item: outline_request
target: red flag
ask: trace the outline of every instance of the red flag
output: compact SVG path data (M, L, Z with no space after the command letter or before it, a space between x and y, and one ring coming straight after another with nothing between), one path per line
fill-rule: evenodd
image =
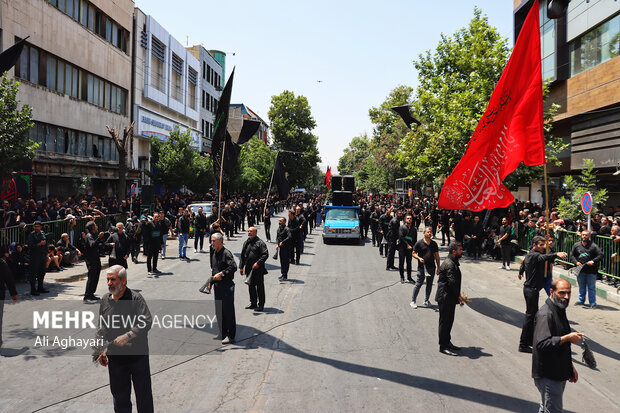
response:
M325 177L326 186L329 188L331 180L331 167L328 167Z
M545 161L545 144L544 139L540 37L538 0L535 0L520 32L512 54L492 95L486 110L479 122L464 155L444 184L438 204L439 209L464 209L476 211L509 206L515 198L502 182L522 161L529 166L542 165Z

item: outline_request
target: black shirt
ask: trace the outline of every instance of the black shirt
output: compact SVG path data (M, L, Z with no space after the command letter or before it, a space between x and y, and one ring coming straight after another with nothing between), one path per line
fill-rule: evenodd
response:
M532 249L525 257L522 262L520 269L520 274L525 273L526 277L524 285L526 287L536 289L537 291L542 289L546 280L545 275L545 262L553 262L557 257L557 253L543 254ZM550 276L551 272L549 270L547 276Z
M509 245L511 241L512 228L509 224L501 226L499 236L501 239L505 234L509 234L506 238L501 241L501 245L506 246L504 245Z
M151 328L152 322L152 317L149 309L144 299L139 293L126 288L125 292L118 301L113 300L111 292L102 296L99 313L99 325L98 336L109 342L114 341L117 337L130 331L134 333L135 337L129 341L132 345L120 347L110 344L107 351L107 356L142 356L148 354L148 332Z
M435 241L431 240L430 244L427 244L423 238L415 243L413 249L419 257L423 258L425 264L423 264L418 261L418 266L421 267L424 265L428 272L432 275L436 268L435 255L438 251L438 246Z
M218 281L214 281L217 285L224 286L229 286L234 285L233 278L237 268L233 255L230 251L223 247L219 252L214 251L211 257L212 276L222 271L222 278Z

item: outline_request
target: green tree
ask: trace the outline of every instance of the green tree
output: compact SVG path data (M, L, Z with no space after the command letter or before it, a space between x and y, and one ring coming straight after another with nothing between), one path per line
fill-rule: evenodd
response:
M151 161L154 171L150 174L156 184L162 185L169 190L177 190L185 186L189 187L196 178L197 174L197 162L199 155L190 147L191 137L189 131L182 132L176 126L167 139L162 141L155 137L151 137Z
M338 164L338 170L341 175L351 175L360 170L371 155L370 151L371 147L371 143L369 137L365 134L352 138L347 148L345 148L343 156L340 157Z
M242 145L239 157L238 167L238 172L233 179L234 187L239 190L244 190L254 192L258 192L262 190L267 190L274 165L276 153L267 146L262 139L255 136L250 139L247 143Z
M194 151L195 156L193 162L194 178L187 182L186 186L193 192L202 194L206 193L214 187L215 181L211 156L202 157Z
M506 39L501 38L497 30L489 25L487 17L476 7L473 18L467 27L459 30L451 37L443 35L434 52L429 51L419 56L414 65L418 72L419 85L416 91L413 103L413 112L419 116L422 126L414 129L402 140L397 156L412 178L429 180L449 174L460 160L481 116L485 110L491 95L508 59L509 50Z
M563 186L566 190L566 194L559 199L557 208L561 218L569 218L573 220L585 217L581 208L581 199L584 193L589 191L593 199L593 208L592 213L597 213L599 205L604 205L608 198L608 193L606 188L600 188L598 179L594 170L595 165L593 159L583 159L583 168L580 176L574 177L569 175L564 178Z
M31 140L28 135L30 130L34 125L32 121L32 110L30 106L24 103L20 110L17 95L19 87L19 83L8 77L6 73L4 73L0 82L0 179L4 180L10 177L12 172L26 159L34 159L35 152L39 145Z
M311 113L311 108L306 97L302 96L296 96L293 92L286 90L279 95L272 96L270 108L268 114L271 124L271 129L274 145L277 149L295 152L300 154L281 152L281 158L284 166L288 173L288 179L292 186L307 186L312 184L313 169L320 160L319 153L317 146L318 138L310 132L316 127L316 123Z

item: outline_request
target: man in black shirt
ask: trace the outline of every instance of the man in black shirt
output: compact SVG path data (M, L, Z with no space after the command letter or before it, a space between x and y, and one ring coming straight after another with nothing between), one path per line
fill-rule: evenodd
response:
M6 291L8 290L11 298L13 302L17 302L18 298L18 294L16 289L12 272L7 264L3 258L0 258L0 347L2 347L2 322L4 306L4 302L6 297Z
M390 221L392 220L391 209L387 207L384 214L380 215L378 222L381 239L379 241L379 246L380 256L386 256L387 258L388 253L388 249L387 245L390 226Z
M294 211L290 209L289 213L288 226L291 236L292 240L292 246L291 250L290 263L296 262L298 265L301 252L300 249L300 236L301 238L300 222L296 216Z
M379 231L379 219L381 215L381 211L379 206L377 206L374 211L370 215L370 228L372 235L372 246L380 246L381 240L381 234Z
M499 267L499 269L503 269L510 270L511 256L511 247L512 227L508 224L508 220L505 216L502 220L502 225L500 229L498 244L501 248L502 262L502 266Z
M402 211L398 210L395 217L392 218L389 223L388 237L387 238L388 244L387 259L386 266L386 270L398 270L394 265L394 259L397 246L399 230L401 224L402 216Z
M199 207L196 215L194 218L194 239L195 237L194 246L194 252L198 252L198 245L200 241L200 252L204 252L203 248L204 242L204 237L207 231L208 223L206 216L204 215L202 207Z
M290 230L286 225L286 219L282 217L279 219L279 223L276 238L277 247L276 248L279 252L279 256L281 268L281 275L278 280L282 281L287 280L288 272L290 264L290 257L292 248L293 240Z
M157 267L159 252L163 245L163 235L166 231L165 226L160 220L160 216L159 213L155 213L152 219L145 224L143 232L145 238L144 243L147 254L147 271L149 274L160 273Z
M97 336L109 344L101 353L98 358L100 365L108 367L110 382L110 388L114 402L114 408L116 412L131 412L132 408L131 397L131 383L134 387L137 409L139 413L149 413L154 411L149 362L148 333L152 324L152 317L149 309L144 299L138 292L130 290L127 286L127 272L121 265L115 265L107 270L107 282L109 293L105 295L101 301L99 315L100 324Z
M179 245L178 250L179 254L179 258L183 259L187 259L186 252L187 247L189 238L189 232L190 228L189 215L188 210L179 208L179 214L177 218L176 227L179 240Z
M216 316L222 340L222 344L234 343L236 332L236 323L234 303L234 291L235 285L233 281L234 274L237 268L233 255L229 250L223 247L223 237L221 233L214 233L211 237L211 243L214 249L214 252L211 258L212 279L214 283L214 293L216 302Z
M532 353L532 347L534 327L534 318L538 310L539 292L543 287L545 283L545 277L551 277L550 268L545 275L545 266L552 262L558 257L564 260L568 257L565 252L543 254L545 250L545 239L540 236L535 236L532 241L532 249L524 258L521 265L518 277L521 279L524 272L526 277L523 288L523 292L526 304L526 312L521 334L519 348L519 352Z
M413 308L417 308L416 299L423 283L426 277L426 286L424 306L430 306L429 300L432 289L433 281L435 274L439 274L440 261L437 243L432 238L432 228L426 227L424 233L424 238L415 243L412 254L413 258L418 259L418 274L416 284L413 291L412 301L409 305Z
M399 268L401 283L404 283L404 272L405 260L407 267L407 280L413 284L413 280L411 276L412 270L412 255L413 247L417 239L417 233L416 229L413 225L413 216L408 214L405 218L405 223L400 226L398 237L399 259Z
M103 242L104 232L98 232L98 227L94 221L91 221L86 224L87 235L86 233L85 244L84 259L85 259L88 271L88 278L85 291L84 302L89 303L93 303L100 298L94 295L97 288L98 283L101 270L101 264L99 252L99 247Z
M257 237L257 229L251 226L248 230L248 238L244 243L241 252L239 267L241 275L252 273L250 284L248 285L249 289L250 303L245 309L254 309L257 311L263 311L265 299L264 276L267 272L265 268L265 263L268 257L268 250L265 243Z
M536 314L533 344L532 369L532 376L541 396L540 412L563 412L562 398L567 380L572 383L576 383L578 379L578 374L572 362L571 343L578 343L584 338L582 333L572 332L566 314L566 309L570 301L571 291L571 285L566 279L555 279L551 286L551 295Z
M124 231L124 226L121 222L116 224L117 231L109 236L106 242L112 249L109 258L109 268L117 264L127 268L127 259L129 256L129 241Z
M439 338L440 352L447 355L454 356L458 355L453 351L460 351L459 347L453 345L451 341L451 330L453 325L456 305L462 301L461 292L461 283L462 275L459 266L459 260L463 253L462 245L456 242L452 242L449 246L448 251L449 255L440 266L440 270L438 276L438 284L435 298L438 304L439 310Z

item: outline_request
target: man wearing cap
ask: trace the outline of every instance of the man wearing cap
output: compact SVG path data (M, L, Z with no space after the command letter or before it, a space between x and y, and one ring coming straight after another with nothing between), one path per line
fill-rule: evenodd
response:
M40 295L40 293L46 293L50 291L44 289L43 284L45 273L45 266L47 258L47 242L45 234L42 231L42 225L40 221L36 221L33 226L34 231L29 234L27 242L30 253L30 279L31 295L36 296ZM35 288L35 282L38 282L38 288Z

